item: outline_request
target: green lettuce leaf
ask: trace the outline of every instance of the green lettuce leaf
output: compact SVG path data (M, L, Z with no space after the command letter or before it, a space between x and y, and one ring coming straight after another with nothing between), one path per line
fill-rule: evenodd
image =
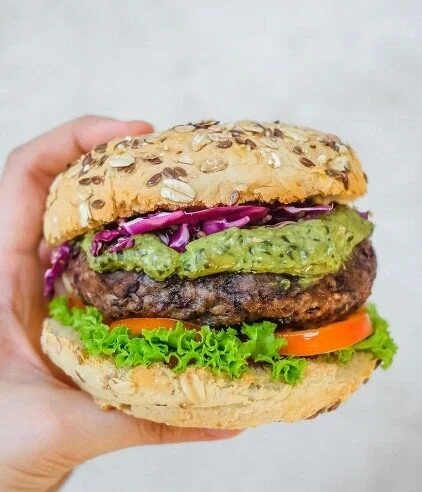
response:
M95 307L69 308L66 297L59 297L52 300L49 307L50 316L62 324L69 326L77 331L84 346L88 353L95 356L111 356L118 367L133 367L139 365L149 365L157 362L169 364L176 373L184 372L188 366L205 367L216 373L224 373L233 378L238 378L246 372L250 363L260 363L270 366L274 380L282 381L288 384L297 384L301 379L306 367L306 360L302 358L281 356L277 350L287 342L283 338L275 336L276 324L266 321L242 326L242 337L235 329L216 330L204 325L199 331L185 328L183 323L179 322L173 330L159 328L145 331L138 335L132 335L127 327L119 326L111 330L103 321L100 313Z
M57 297L51 301L49 306L50 316L59 322L76 330L85 348L91 356L111 356L118 367L133 367L139 365L150 365L157 362L170 365L177 374L186 370L188 366L205 367L216 373L223 373L232 378L239 378L248 370L248 366L252 363L262 364L270 369L273 379L292 385L297 384L302 378L307 366L307 358L280 355L278 350L286 344L286 339L275 335L277 324L267 321L251 324L243 324L240 335L235 329L214 330L208 326L202 326L199 331L185 328L183 322L178 322L175 328L171 330L160 328L145 331L138 335L133 335L126 326L118 326L112 330L105 324L99 311L95 307L69 308L66 297ZM335 359L347 364L356 351L370 352L381 361L381 366L385 369L390 366L397 348L388 331L388 323L380 316L372 304L367 308L374 330L371 336L351 347L326 355L327 360Z
M335 354L339 361L346 363L350 361L356 351L364 351L371 352L380 362L382 368L386 369L391 366L394 357L397 350L397 346L391 336L388 329L389 325L387 321L378 314L376 307L372 304L367 305L367 311L371 321L373 329L373 333L367 338L351 347L337 351Z

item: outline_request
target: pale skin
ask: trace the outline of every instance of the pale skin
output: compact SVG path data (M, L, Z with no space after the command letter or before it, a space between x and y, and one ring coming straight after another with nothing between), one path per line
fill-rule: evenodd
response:
M55 175L64 169L67 163L101 143L118 136L143 134L153 131L150 124L140 121L125 122L107 118L84 116L55 129L15 149L8 158L0 184L0 441L0 490L17 491L36 491L55 490L76 466L99 455L123 448L141 445L213 440L235 436L238 432L207 429L183 429L131 418L116 411L105 412L96 407L91 398L76 388L46 361L39 348L39 339L42 321L46 313L46 304L42 294L42 275L47 263L48 251L42 240L42 217L48 188Z

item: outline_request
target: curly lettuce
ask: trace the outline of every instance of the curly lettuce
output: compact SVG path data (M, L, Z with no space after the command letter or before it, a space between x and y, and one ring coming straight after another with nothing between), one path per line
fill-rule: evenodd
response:
M379 315L379 314L374 304L369 304L366 309L370 318L373 329L373 333L365 339L350 347L338 351L334 353L337 357L339 361L346 363L350 361L355 353L360 351L371 352L375 358L379 360L382 368L386 369L390 367L397 351L397 346L389 332L389 325L387 321Z
M217 331L205 325L198 330L187 329L181 321L171 330L160 328L145 330L140 334L134 336L126 326L119 326L111 330L103 321L102 315L96 308L89 306L82 309L76 307L70 308L66 297L57 297L51 301L49 306L50 316L62 324L70 327L77 331L84 347L91 356L111 356L118 367L131 367L156 363L168 364L177 373L184 372L188 366L203 367L219 374L223 373L232 378L239 378L247 371L250 364L258 363L270 368L273 380L295 385L301 381L307 365L307 361L304 357L284 356L279 354L279 349L287 343L285 339L275 334L277 324L267 321L242 325L240 332L232 328ZM381 361L382 368L387 368L391 363L397 347L389 335L387 322L379 316L374 306L368 306L368 312L374 327L374 332L370 337L349 348L330 354L346 364L357 350L370 352Z
M275 336L276 324L265 321L248 325L244 324L240 335L235 329L216 330L204 325L199 331L185 328L183 322L178 322L175 328L171 330L160 328L144 331L138 335L132 335L127 327L119 326L111 330L104 322L100 313L95 307L69 308L66 297L57 297L51 301L49 306L50 316L62 324L70 327L77 331L85 348L91 356L111 356L118 367L133 367L139 365L150 365L157 362L168 364L177 374L185 371L188 366L205 367L216 373L224 373L232 378L240 378L247 370L250 362L263 363L271 369L273 379L294 385L300 381L306 368L306 360L302 358L281 356L278 349L287 343L283 338Z

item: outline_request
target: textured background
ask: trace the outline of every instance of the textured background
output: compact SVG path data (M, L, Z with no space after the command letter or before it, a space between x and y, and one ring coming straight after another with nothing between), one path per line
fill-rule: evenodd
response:
M369 175L370 192L363 205L372 208L377 225L375 240L379 253L380 267L374 298L391 324L400 349L395 365L386 375L379 370L371 382L335 413L312 422L289 425L272 425L249 431L235 441L133 449L101 457L81 467L64 488L65 492L132 490L230 491L234 488L247 492L261 489L297 491L319 490L332 491L415 491L421 489L422 400L420 385L422 332L417 311L421 299L421 232L417 226L422 210L417 180L422 180L420 152L422 99L422 9L419 1L249 1L216 2L160 1L26 1L0 0L0 162L15 145L67 119L86 112L152 120L158 128L207 116L225 120L243 117L282 120L304 124L340 134L357 148Z

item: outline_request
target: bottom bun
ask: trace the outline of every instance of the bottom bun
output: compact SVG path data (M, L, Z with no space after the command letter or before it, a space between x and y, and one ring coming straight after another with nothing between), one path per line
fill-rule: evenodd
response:
M328 362L322 358L309 359L303 380L295 386L272 381L270 372L261 368L252 368L238 380L233 380L221 375L217 375L206 369L190 368L182 374L177 374L162 364L155 364L149 367L119 368L109 358L88 356L84 350L77 332L50 319L45 319L41 341L43 349L50 359L78 384L82 389L90 394L102 409L116 408L132 416L175 426L238 429L276 421L292 422L312 418L323 412L334 410L343 402L363 383L367 381L375 367L376 361L371 355L363 352L356 353L350 363Z

